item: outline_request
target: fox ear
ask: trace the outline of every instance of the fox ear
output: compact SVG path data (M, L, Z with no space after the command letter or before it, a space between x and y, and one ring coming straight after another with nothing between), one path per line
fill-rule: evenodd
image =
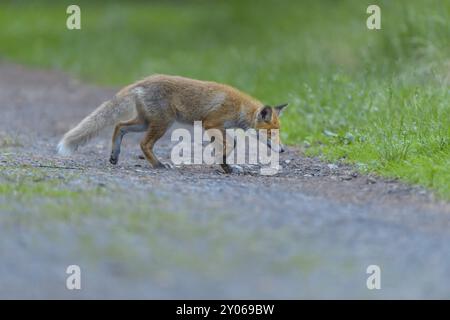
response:
M264 106L259 112L258 116L258 120L266 122L270 122L272 119L272 108L269 106Z
M282 112L284 108L289 104L287 103L285 103L274 107L274 109L277 115L279 116Z

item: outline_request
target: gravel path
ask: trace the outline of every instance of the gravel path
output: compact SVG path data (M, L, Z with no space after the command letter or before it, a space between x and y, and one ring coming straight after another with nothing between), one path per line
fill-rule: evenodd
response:
M435 200L431 192L394 181L357 174L351 167L340 164L329 164L303 156L300 150L291 148L281 156L282 173L271 177L257 175L255 167L244 175L225 175L217 173L215 166L185 166L168 170L154 170L139 158L138 135L129 135L124 140L120 162L116 167L108 164L110 129L69 159L55 155L55 145L64 132L79 121L103 101L111 97L117 89L88 86L57 72L34 70L7 63L0 63L0 183L10 183L13 176L43 177L48 180L59 179L62 190L102 190L99 202L93 202L94 210L80 221L70 213L75 207L66 206L65 200L55 200L59 206L57 218L52 217L36 197L0 191L0 297L49 298L124 298L448 298L450 294L450 204ZM65 288L65 267L77 263L82 269L82 291L70 291ZM366 269L371 263L381 267L381 290L368 290ZM164 160L169 160L171 141L166 136L156 147L156 153ZM61 221L61 207L70 217ZM132 218L139 229L128 229ZM104 213L104 207L113 207L113 214ZM83 197L75 203L83 204Z

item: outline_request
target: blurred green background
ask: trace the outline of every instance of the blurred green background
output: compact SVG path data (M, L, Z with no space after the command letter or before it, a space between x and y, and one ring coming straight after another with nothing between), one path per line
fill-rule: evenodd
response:
M115 86L127 84L152 73L174 74L231 84L269 104L289 102L290 106L283 118L283 134L288 143L301 145L307 155L318 155L329 161L342 160L356 164L362 172L373 172L429 187L445 198L450 197L450 1L435 0L363 1L276 1L75 1L81 8L82 30L69 32L66 27L66 8L72 1L2 1L0 5L0 57L23 64L67 71L74 76L89 82ZM381 7L381 30L368 30L366 26L366 9L372 3Z

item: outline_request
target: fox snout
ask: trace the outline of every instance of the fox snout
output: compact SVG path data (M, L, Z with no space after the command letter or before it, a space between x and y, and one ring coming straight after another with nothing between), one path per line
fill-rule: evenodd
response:
M282 144L281 143L273 145L272 144L270 140L267 141L267 146L272 150L279 153L284 153L285 151L285 146Z
M262 129L267 130L267 134L266 138L268 139L266 143L268 147L269 147L275 152L281 153L285 152L285 146L281 143L279 130L280 130L279 116L280 116L282 111L287 105L287 103L281 105L273 107L267 105L262 107L259 111L257 117L256 130Z

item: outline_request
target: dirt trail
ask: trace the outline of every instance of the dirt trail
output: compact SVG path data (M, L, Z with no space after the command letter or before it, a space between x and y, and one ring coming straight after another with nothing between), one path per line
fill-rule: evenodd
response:
M342 297L392 298L448 297L450 293L450 251L446 245L450 240L450 207L448 203L438 201L426 190L389 180L357 174L351 167L339 164L327 164L315 159L306 158L294 147L281 156L282 172L272 178L255 174L235 175L218 175L216 166L185 166L171 170L154 170L139 158L138 135L131 134L125 137L119 164L115 166L108 164L110 129L71 158L57 156L54 147L62 135L103 101L111 97L117 89L101 88L82 84L58 72L34 70L3 62L0 66L0 159L1 183L5 180L4 174L17 168L32 168L44 172L47 177L64 177L75 172L77 177L67 182L82 188L101 186L113 204L116 191L132 208L137 198L153 197L158 199L159 209L183 213L183 218L209 228L204 234L188 231L171 244L171 239L161 244L164 254L137 237L130 250L136 253L130 261L114 261L106 251L94 257L86 255L75 233L95 233L94 244L104 241L119 241L104 228L97 226L100 216L91 216L81 229L55 222L55 228L61 228L57 245L46 232L33 230L34 238L27 236L28 226L19 226L19 233L0 221L0 246L3 265L0 261L0 297L90 297L263 298ZM77 259L89 268L87 289L75 293L64 288L64 266ZM366 267L371 264L380 265L382 272L382 290L366 289ZM171 146L170 137L166 137L154 148L161 159L168 160ZM184 251L185 259L167 258L166 253L172 249ZM128 268L132 263L150 271L132 275ZM0 206L0 218L10 215L12 209ZM8 195L0 195L0 205L8 203ZM189 255L202 263L186 264ZM20 209L23 213L32 212L31 204ZM108 222L120 229L121 225L112 218ZM165 270L152 270L155 263ZM163 241L167 234L161 234L157 241Z

